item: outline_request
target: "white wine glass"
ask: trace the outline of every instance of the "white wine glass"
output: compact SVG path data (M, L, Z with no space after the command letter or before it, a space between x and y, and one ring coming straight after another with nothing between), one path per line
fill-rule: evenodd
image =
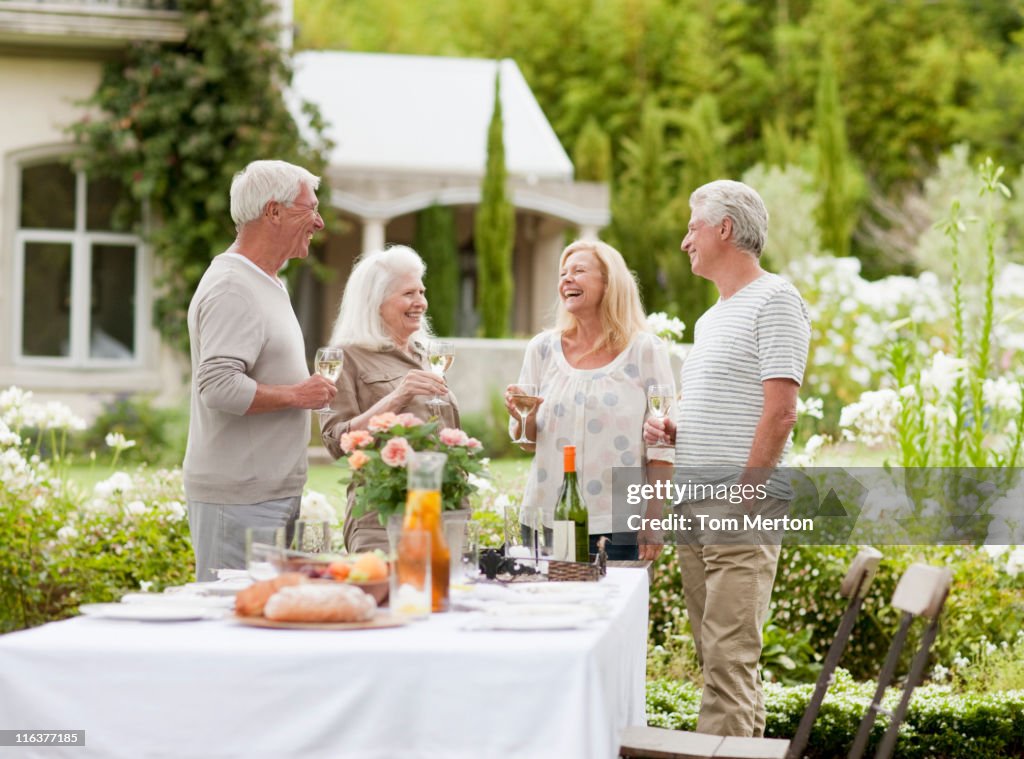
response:
M648 387L647 394L647 405L650 416L655 418L662 419L666 418L670 411L673 401L673 389L671 385L660 385L656 384ZM662 433L660 442L654 446L659 448L670 447L664 433Z
M428 346L428 360L431 371L443 380L454 359L454 343L450 341L431 341ZM447 401L439 395L435 396L427 401L427 405L434 407L447 405Z
M512 441L515 444L530 444L534 442L526 436L526 419L532 411L536 408L540 401L538 387L533 384L525 384L521 383L508 386L507 390L520 422L520 433L518 438Z
M344 356L342 349L334 347L322 347L317 350L314 364L316 373L324 377L334 383L336 383L341 374ZM319 409L320 412L327 412L331 411L331 407L329 406Z

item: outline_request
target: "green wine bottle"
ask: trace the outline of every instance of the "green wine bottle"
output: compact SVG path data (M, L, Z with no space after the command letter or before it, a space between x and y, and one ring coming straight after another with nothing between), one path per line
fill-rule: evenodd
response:
M553 527L553 557L557 560L589 563L589 523L588 512L578 485L575 461L576 446L566 445L563 450L564 464L564 475L563 484L556 504Z

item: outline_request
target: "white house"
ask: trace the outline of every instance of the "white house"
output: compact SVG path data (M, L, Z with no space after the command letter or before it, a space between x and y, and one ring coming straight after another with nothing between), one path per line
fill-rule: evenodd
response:
M94 92L103 64L135 39L181 40L185 32L173 2L75 2L71 0L28 2L0 1L0 100L8 110L0 126L0 387L13 384L64 400L87 412L112 394L138 392L178 396L188 376L182 357L163 345L152 323L152 283L158 262L138 237L112 231L109 217L117 187L72 171L66 160L70 147L66 126L81 115L76 103ZM413 243L417 212L435 203L454 208L461 259L460 334L474 335L476 273L472 216L479 201L496 72L501 71L506 154L512 202L516 209L514 330L527 336L547 324L554 299L558 255L567 236L594 236L609 220L607 185L573 182L573 167L514 62L335 52L308 52L295 55L294 95L319 104L335 145L320 196L348 221L347 231L325 241L325 263L338 274L325 286L302 276L293 298L310 346L326 341L348 271L359 252L393 243ZM484 386L514 379L521 343L498 345L467 339L459 353L495 373L492 382L473 374L472 387L456 388L468 409L486 401Z

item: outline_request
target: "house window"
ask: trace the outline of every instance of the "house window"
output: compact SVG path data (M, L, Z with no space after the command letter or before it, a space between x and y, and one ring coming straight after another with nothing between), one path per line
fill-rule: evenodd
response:
M119 231L135 219L115 220L114 214L123 191L118 183L107 179L91 179L83 172L75 172L66 161L55 160L20 167L18 225L15 235L17 297L15 320L17 357L23 363L76 366L135 365L140 354L139 338L144 326L140 297L142 290L142 243L136 235Z

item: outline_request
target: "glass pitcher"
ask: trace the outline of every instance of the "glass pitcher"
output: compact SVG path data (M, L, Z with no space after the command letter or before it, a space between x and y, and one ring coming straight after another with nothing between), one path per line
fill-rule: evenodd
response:
M450 553L445 540L441 517L442 504L441 491L447 455L439 452L411 453L408 460L407 498L403 530L426 530L431 536L432 612L447 612L449 605Z

